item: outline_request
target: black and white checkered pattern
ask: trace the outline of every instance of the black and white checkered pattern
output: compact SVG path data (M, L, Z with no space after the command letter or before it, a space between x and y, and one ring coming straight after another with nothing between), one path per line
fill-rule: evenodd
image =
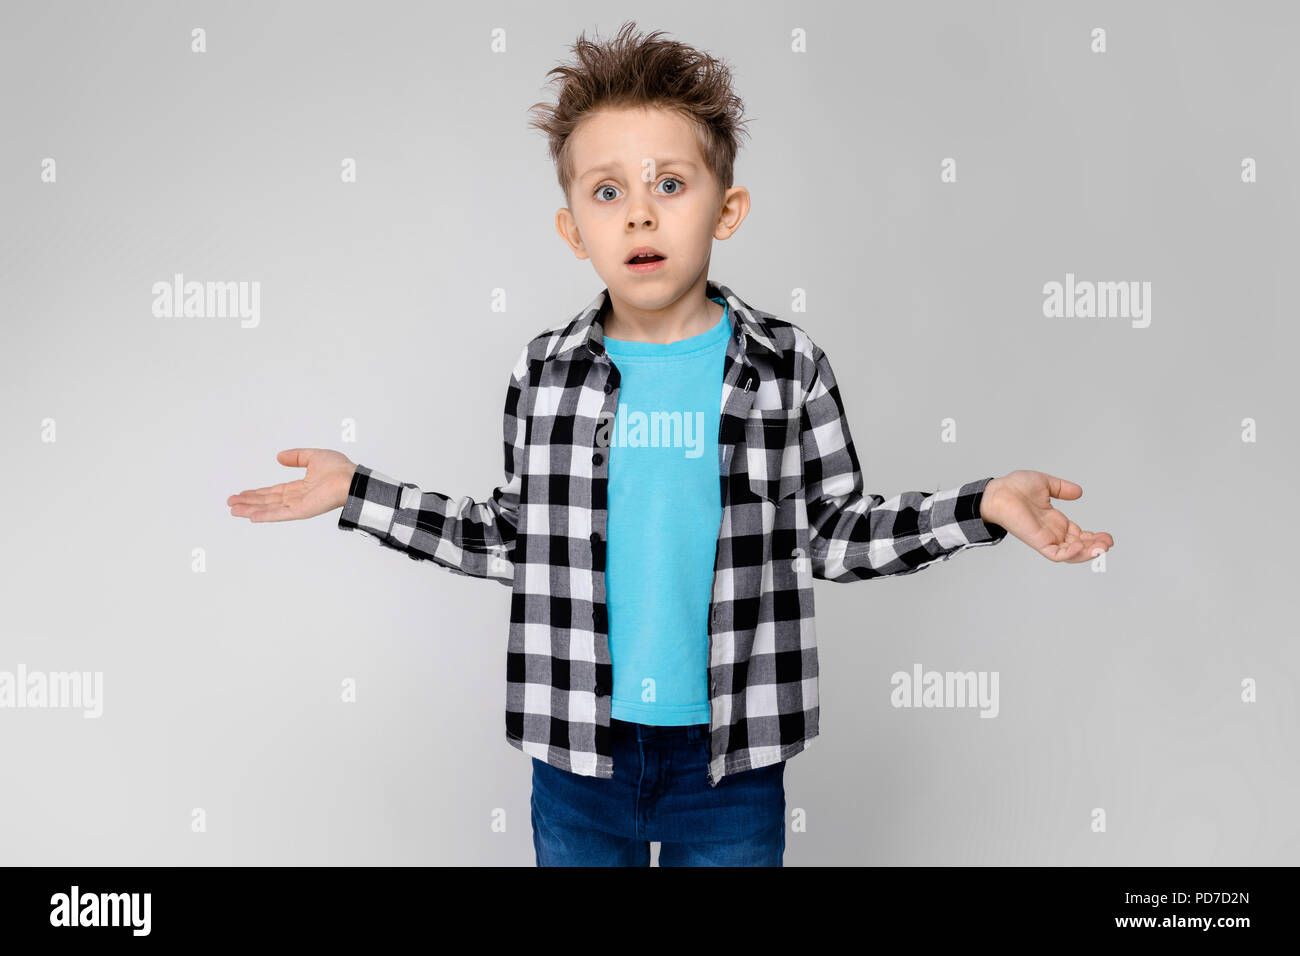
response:
M785 760L804 749L818 733L819 703L813 579L843 582L914 573L969 547L996 544L1007 531L978 517L986 478L936 493L905 492L888 499L866 492L837 385L826 354L797 326L751 307L725 286L709 280L706 294L726 298L735 328L724 361L718 461L723 513L718 537L709 626L710 785L727 775ZM507 666L506 735L511 745L558 768L589 776L612 777L610 723L612 678L605 586L609 432L619 400L619 373L603 347L603 322L608 309L607 288L568 324L539 334L524 347L510 377L504 415L505 481L487 501L451 498L358 465L338 527L370 533L382 544L465 575L492 578L512 588Z

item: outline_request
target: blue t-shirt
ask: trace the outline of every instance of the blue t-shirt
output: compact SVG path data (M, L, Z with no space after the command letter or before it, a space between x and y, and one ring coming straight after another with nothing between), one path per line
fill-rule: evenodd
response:
M710 721L708 682L708 619L718 536L722 515L718 462L718 438L724 360L731 331L729 311L723 298L715 298L725 311L711 330L667 345L604 338L605 349L620 373L619 402L610 438L606 594L613 679L611 716L618 720L657 725L702 724Z

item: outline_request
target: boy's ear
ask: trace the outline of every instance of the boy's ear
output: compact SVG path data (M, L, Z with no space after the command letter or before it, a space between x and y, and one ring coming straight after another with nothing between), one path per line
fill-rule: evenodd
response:
M750 194L746 187L740 186L734 186L724 192L722 204L719 213L718 223L714 233L715 238L721 240L727 239L737 231L750 210Z
M571 248L578 259L586 259L590 257L587 252L575 219L568 207L561 207L556 213L556 231Z

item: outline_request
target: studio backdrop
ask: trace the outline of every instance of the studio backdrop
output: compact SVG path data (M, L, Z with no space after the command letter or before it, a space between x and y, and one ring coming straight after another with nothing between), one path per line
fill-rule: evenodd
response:
M1296 7L1283 3L556 3L5 3L0 13L0 433L5 524L0 596L0 864L533 864L528 759L506 742L502 720L510 589L407 559L337 525L338 511L305 522L253 523L229 515L229 494L302 476L275 460L282 448L323 447L422 488L483 501L502 480L501 411L511 367L526 340L571 320L604 286L554 233L562 192L529 110L579 34L607 36L631 18L728 61L751 122L735 170L753 205L739 233L716 245L708 273L756 307L798 324L832 357L868 491L933 490L1026 467L1078 481L1085 495L1060 509L1117 544L1098 562L1054 565L1013 540L898 578L816 585L822 732L787 768L787 864L1296 864L1300 856L1294 489L1300 173ZM189 283L223 292L185 308Z

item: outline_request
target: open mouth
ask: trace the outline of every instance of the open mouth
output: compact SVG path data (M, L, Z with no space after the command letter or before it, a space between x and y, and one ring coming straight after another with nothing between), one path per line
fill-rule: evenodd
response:
M630 255L625 261L625 264L632 266L646 265L663 261L666 257L651 246L642 246L634 249Z

